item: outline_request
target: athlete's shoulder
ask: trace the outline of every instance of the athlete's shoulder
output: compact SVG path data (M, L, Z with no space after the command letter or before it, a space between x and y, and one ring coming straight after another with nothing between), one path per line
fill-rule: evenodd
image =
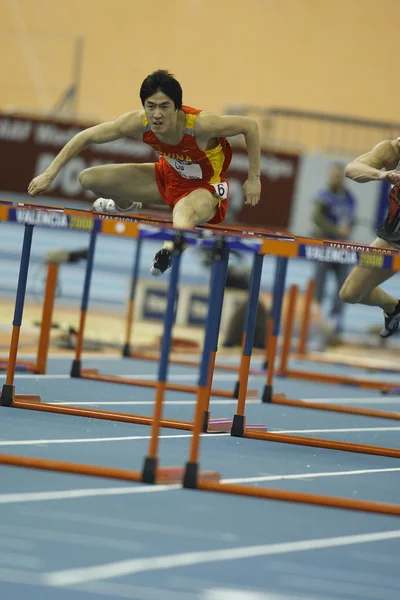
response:
M183 105L182 104L181 109L185 114L190 115L196 115L196 116L202 113L203 113L202 109L199 109L185 105Z
M141 136L143 128L145 115L143 108L125 113L116 119L116 124L119 130L125 135L134 137Z
M196 134L200 136L205 134L209 134L213 132L216 124L220 118L220 116L208 111L200 111L197 116L195 124L195 128Z

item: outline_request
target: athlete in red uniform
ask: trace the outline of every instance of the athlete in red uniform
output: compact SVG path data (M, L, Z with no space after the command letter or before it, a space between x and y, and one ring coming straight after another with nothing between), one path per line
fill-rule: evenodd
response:
M94 210L104 212L131 212L141 208L143 204L158 204L165 203L172 208L173 225L177 228L191 228L204 223L220 223L225 217L229 195L229 186L224 176L232 157L231 147L226 137L244 134L248 154L248 177L243 187L246 204L254 205L259 202L261 189L260 180L260 144L257 123L251 118L235 116L220 116L182 105L182 89L178 81L166 71L159 70L151 74L143 81L140 92L143 109L129 112L114 121L103 123L80 132L70 140L42 175L33 179L28 188L28 193L33 196L46 192L62 167L73 157L77 155L89 144L108 142L125 137L135 138L151 146L161 157L155 164L116 164L92 167L81 172L79 178L82 187L95 193L98 197L93 206ZM165 243L163 248L155 255L151 268L152 275L160 275L171 265L171 244Z

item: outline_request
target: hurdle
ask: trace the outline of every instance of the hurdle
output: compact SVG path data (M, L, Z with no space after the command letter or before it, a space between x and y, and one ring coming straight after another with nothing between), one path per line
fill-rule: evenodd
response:
M166 325L164 332L162 349L156 393L156 398L153 417L150 422L152 430L148 454L145 458L142 472L116 469L56 461L18 457L4 454L0 454L0 464L61 472L74 473L85 475L148 483L176 483L182 480L183 467L159 468L158 449L159 429L162 423L162 411L164 398L165 384L171 341L171 337L178 281L181 251L182 247L181 234L175 234L176 240L173 253L173 260L168 297L168 303L165 321ZM46 410L46 405L40 402L40 397L16 395L13 383L20 330L22 319L34 224L25 223L25 228L15 306L15 313L6 382L3 386L0 398L0 407L28 408L35 411L39 405L41 410ZM218 480L220 475L215 472L205 472L202 477ZM13 210L8 206L8 213L13 214Z
M185 488L217 493L230 494L311 505L397 516L400 516L400 505L351 499L322 495L256 487L220 482L201 482L198 477L199 470L200 436L202 429L202 414L210 398L205 382L204 374L208 371L205 363L203 373L203 379L199 381L199 388L192 437L183 482ZM245 385L241 382L237 407L232 423L231 436L317 448L390 457L400 458L400 449L386 448L361 444L348 443L321 439L251 430L246 427L245 408L246 398ZM242 357L242 367L244 374L248 369L255 329L255 312L253 308L257 304L259 291L259 281L262 265L262 255L255 262L256 266L252 277L249 308L247 312L245 340L245 351ZM274 309L275 320L273 333L276 338L279 330L281 304L277 304ZM214 305L210 303L207 321L207 326L211 326ZM287 259L277 264L282 276L285 272L287 263ZM281 298L282 287L278 285L275 290L276 299ZM293 287L290 292L290 299L292 303L297 289Z
M96 369L86 369L82 367L82 352L86 317L88 309L91 280L92 275L97 232L94 229L91 234L87 260L84 288L81 305L80 320L77 337L75 356L71 369L71 376L73 377L140 387L155 388L155 382L134 377L123 377L101 373ZM166 382L166 389L172 391L197 394L197 386ZM218 397L231 399L235 397L235 390L231 391L222 389L212 388L212 395ZM152 233L145 229L140 230L144 239L157 239L161 240L163 236L161 227L160 232ZM249 390L248 395L254 398L258 398L257 390ZM214 343L213 353L217 351L218 339ZM99 218L105 217L107 221L107 215L102 215L99 212ZM136 286L137 277L132 278ZM192 238L191 243L195 243L196 238ZM214 369L214 360L211 368ZM186 242L188 237L186 231ZM128 310L133 311L133 307Z
M0 404L5 406L80 416L150 425L154 424L154 417L146 417L110 411L91 410L41 403L38 396L31 397L15 394L13 382L25 291L31 244L33 223L50 227L53 219L58 218L58 226L83 231L90 231L90 241L83 294L76 354L80 356L83 343L83 333L86 316L91 277L93 268L94 252L97 232L128 237L149 236L148 227L141 229L134 219L102 219L100 214L95 217L91 212L68 209L62 211L45 206L20 203L16 210L6 202L0 212L0 218L15 221L19 212L21 222L25 222L24 244L21 259L20 279L17 292L18 320L19 326L14 328L7 377L0 399ZM232 423L226 419L210 419L208 411L204 416L204 432L228 432ZM190 430L193 424L186 421L161 419L160 426L176 429ZM157 239L175 240L176 232L170 227L156 232ZM212 340L212 348L204 347L203 353L216 352L218 338L217 334ZM172 327L168 320L174 320L175 311L165 314L164 328ZM222 281L225 281L228 259L228 252L225 256ZM171 292L175 301L177 293L177 280ZM176 388L164 380L163 390ZM197 236L197 234L189 240L187 236L185 242L196 243ZM150 383L149 387L159 388L159 382L145 382ZM89 371L87 379L96 379ZM78 367L74 360L72 371ZM211 387L212 372L209 377ZM222 313L218 313L219 321ZM196 386L190 388L196 391Z
M15 370L29 372L37 374L44 374L46 373L53 313L57 285L58 271L58 264L54 263L49 263L47 267L47 272L41 320L39 337L36 354L36 358L34 361L24 360L18 360L15 365ZM8 367L8 358L0 357L0 371L6 371Z

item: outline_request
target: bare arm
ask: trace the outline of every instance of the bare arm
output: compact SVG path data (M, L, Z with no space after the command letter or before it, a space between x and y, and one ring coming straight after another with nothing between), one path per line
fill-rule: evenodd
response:
M84 148L93 143L104 143L116 140L124 137L129 134L133 136L137 127L138 116L141 111L136 111L123 115L114 121L106 122L86 129L74 136L63 148L51 164L46 171L53 179L63 166L72 158L78 155Z
M388 179L392 182L392 176L390 175L396 167L399 160L398 141L394 141L386 140L379 143L370 151L358 157L347 165L345 171L345 175L356 182L363 183L376 180Z
M199 138L228 137L243 134L245 138L249 161L248 178L260 177L260 140L257 122L251 118L236 116L220 116L209 113L201 113L196 121L196 134Z
M28 193L34 196L47 190L63 166L70 160L82 152L84 148L94 143L104 143L116 140L124 137L128 135L132 137L140 137L141 133L142 119L142 110L137 110L123 115L114 121L105 122L101 124L88 128L80 132L71 139L62 149L42 175L40 175L32 180L28 188Z
M220 137L229 137L241 134L244 135L247 149L249 166L248 167L248 177L244 187L244 191L246 198L246 203L254 205L258 203L261 191L260 176L260 155L261 157L259 130L256 121L248 117L232 116L220 116L209 113L201 113L196 120L196 136L200 139L207 140Z

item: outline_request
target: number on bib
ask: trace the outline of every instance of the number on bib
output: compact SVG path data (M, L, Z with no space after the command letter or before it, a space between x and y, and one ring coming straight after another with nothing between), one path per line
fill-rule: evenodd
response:
M228 195L228 186L227 182L222 182L217 184L213 184L216 193L214 194L217 196L221 199L226 199Z

